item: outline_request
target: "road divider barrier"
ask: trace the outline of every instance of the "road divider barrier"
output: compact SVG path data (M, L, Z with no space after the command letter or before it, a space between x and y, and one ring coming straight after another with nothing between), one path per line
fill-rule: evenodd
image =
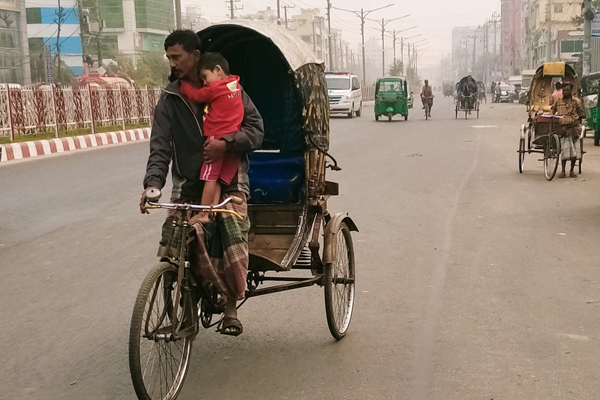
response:
M65 152L114 144L144 140L149 139L151 128L140 128L130 130L101 133L78 136L58 138L54 139L15 143L0 145L0 162L4 162Z

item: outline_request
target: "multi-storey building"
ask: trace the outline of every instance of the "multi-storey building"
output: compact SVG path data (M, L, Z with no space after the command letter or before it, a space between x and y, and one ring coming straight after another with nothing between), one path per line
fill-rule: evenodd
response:
M330 68L329 64L328 39L328 31L324 17L320 16L320 9L302 9L301 14L293 16L288 23L288 27L291 33L299 37L310 46L313 51L319 58L325 62L328 68Z
M12 1L4 1L0 2L0 82L5 83L29 84L31 82L30 75L30 65L27 35L27 28L25 8L25 4L23 0L16 0Z
M80 33L80 26L78 5L75 0L61 2L61 11L56 1L46 0L26 0L26 15L29 51L30 55L31 76L33 83L45 82L48 77L46 65L50 58L56 64L57 49L60 49L60 60L66 64L74 75L83 74L82 43ZM53 81L57 81L57 77L54 77ZM60 37L59 34L59 22L60 24ZM48 55L47 46L50 50ZM61 82L67 84L71 82Z
M502 43L501 53L502 67L502 72L504 76L516 75L520 74L521 68L521 42L522 20L521 16L522 10L522 0L502 0L501 5L501 21Z
M84 52L90 55L93 60L112 58L118 54L135 55L142 51L162 51L164 40L169 33L175 28L175 20L173 4L171 0L82 0L83 11L85 18L83 22Z
M523 18L526 22L522 24L525 30L523 34L527 39L525 44L528 58L528 67L535 68L545 61L562 60L573 62L577 62L582 49L582 37L579 29L572 20L581 14L581 2L570 0L529 0Z

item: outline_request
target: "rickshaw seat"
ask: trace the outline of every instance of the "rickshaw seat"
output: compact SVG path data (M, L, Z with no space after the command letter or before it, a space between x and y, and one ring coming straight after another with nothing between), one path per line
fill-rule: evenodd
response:
M258 151L249 155L250 166L248 172L250 183L250 195L249 204L295 204L301 201L304 187L305 164L304 153L264 152Z

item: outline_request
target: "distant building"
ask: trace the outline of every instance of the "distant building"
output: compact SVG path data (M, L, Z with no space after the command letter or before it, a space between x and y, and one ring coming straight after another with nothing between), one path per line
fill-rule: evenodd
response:
M27 84L31 83L30 73L29 48L27 38L26 7L24 0L15 0L11 1L0 1L0 82L5 83L10 83Z
M162 51L165 37L175 28L175 18L172 0L82 0L82 5L86 20L83 25L84 51L96 63L100 56L103 60L113 58L118 54L135 55L142 51ZM100 43L96 40L100 37Z
M578 62L582 47L582 36L577 33L579 29L572 20L581 14L581 2L575 2L567 0L553 0L549 9L547 0L530 0L521 18L525 21L522 25L524 29L523 36L527 37L526 50L528 68L535 68L546 61L552 61L561 60L573 62Z
M204 18L200 6L191 5L187 5L185 14L182 17L182 24L184 29L190 29L196 32L200 31L210 26L212 24Z
M273 22L277 22L277 11L273 9L270 9L272 8L268 6L266 10L258 11L254 14L248 14L241 17L242 18L247 19L264 21Z
M47 57L45 45L50 45L50 56L53 60L57 54L57 48L60 48L61 61L69 67L74 75L79 75L83 74L82 47L78 6L75 0L61 2L62 12L62 20L60 32L60 38L57 38L58 32L58 17L59 11L56 1L46 0L26 0L26 12L28 43L30 55L31 76L33 83L46 82L46 63Z
M521 39L522 23L521 19L522 7L522 0L502 0L501 5L501 21L502 43L501 55L503 76L507 77L513 75L519 75L521 70Z
M325 18L320 15L320 9L302 9L301 14L293 16L288 23L288 27L291 33L299 37L306 42L316 55L320 59L326 63L328 69L329 69L328 34Z
M457 27L452 30L452 68L454 72L454 77L456 80L472 72L473 66L472 60L473 60L472 52L473 46L473 38L477 30L477 27Z

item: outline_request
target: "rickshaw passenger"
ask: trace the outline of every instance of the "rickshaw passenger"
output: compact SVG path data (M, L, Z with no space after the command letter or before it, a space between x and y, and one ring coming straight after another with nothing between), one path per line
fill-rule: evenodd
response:
M554 92L551 94L550 99L550 105L553 105L556 101L556 100L560 98L561 99L563 98L562 85L562 83L560 82L556 82Z
M576 160L581 159L581 151L579 138L581 133L581 123L585 115L582 105L581 100L576 97L572 96L573 85L569 82L562 84L562 98L558 98L552 107L554 115L563 117L558 120L558 127L555 132L560 136L561 149L562 171L557 177L564 178L566 175L565 169L567 160L570 160L570 177L574 178L578 177L574 172Z
M214 140L220 140L228 134L239 131L244 115L244 110L238 76L230 74L228 61L220 53L206 53L201 56L198 68L199 77L204 86L199 88L194 87L188 82L182 82L180 88L182 94L196 103L208 105L204 117L204 136L207 137L207 142ZM204 186L201 203L203 205L217 205L221 196L221 184L229 185L236 174L240 160L235 156L228 156L222 160L216 161L211 164L203 163L200 174L200 179L204 181ZM200 220L204 223L209 222L209 214L201 214Z
M181 82L188 82L197 87L201 86L197 71L200 56L200 40L192 30L175 30L165 39L164 46L173 76L177 78L165 88L156 107L152 125L149 155L140 206L140 212L145 213L146 194L149 189L162 189L165 185L170 164L173 163L172 174L173 187L171 202L187 201L198 205L201 200L204 183L199 178L202 161L209 164L223 159L228 155L237 155L241 160L237 174L228 186L222 187L223 197L232 195L243 199L241 206L230 203L224 208L239 212L244 218L243 222L230 215L224 215L215 222L218 233L207 250L204 240L204 231L196 216L190 221L196 229L198 239L195 245L197 251L192 258L195 269L207 281L213 283L219 292L226 296L225 316L220 333L237 336L244 330L237 316L236 303L245 297L247 271L249 263L248 240L249 224L246 199L249 194L247 154L261 147L264 135L263 121L258 111L246 93L242 92L244 115L240 130L224 136L221 140L206 141L202 133L203 109L188 100L180 91ZM163 231L168 230L167 221L163 227ZM164 249L165 237L160 244Z

